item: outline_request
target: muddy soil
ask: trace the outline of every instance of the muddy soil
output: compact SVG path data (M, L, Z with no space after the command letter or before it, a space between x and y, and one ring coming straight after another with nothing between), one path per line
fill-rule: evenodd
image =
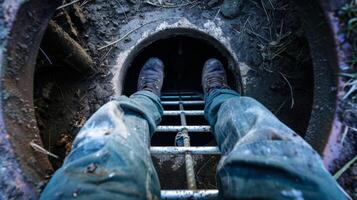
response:
M334 173L341 169L343 166L351 160L357 155L357 135L355 131L357 127L357 102L349 99L340 100L338 109L340 118L345 122L345 129L344 136L340 139L343 146L343 150L340 155L341 159L335 162L337 167L334 171ZM357 199L357 163L355 162L337 179L339 183L353 199Z
M343 123L344 131L343 135L340 140L343 149L340 155L340 159L335 161L337 167L333 170L335 172L339 171L344 165L352 160L357 154L357 136L356 132L357 128L357 104L356 91L352 92L346 99L345 95L350 92L351 86L344 86L345 93L339 94L338 109L338 116ZM342 41L340 47L348 57L348 66L343 69L343 72L347 74L356 74L357 64L352 61L357 54L357 29L352 30L348 29L348 21L352 19L350 14L343 9L344 5L352 5L352 1L346 0L348 1L342 1L343 3L336 9L335 16L339 18L342 31L339 32L339 36L343 42ZM337 179L339 183L353 199L357 199L357 162L355 162ZM353 79L345 77L345 82L357 79ZM353 4L355 9L356 5L357 4Z
M307 43L297 13L295 5L287 0L275 1L244 0L239 6L239 13L233 13L229 10L230 6L222 6L223 2L218 0L184 2L180 1L165 1L160 5L137 0L123 1L92 0L81 2L58 11L54 19L62 27L78 42L88 51L95 64L94 71L86 74L79 73L68 65L66 59L61 60L51 54L51 44L41 44L43 53L39 53L36 69L35 86L34 94L37 119L45 148L59 156L59 159L50 158L55 169L61 166L63 160L70 150L72 141L87 119L102 105L108 101L115 93L111 82L113 78L112 66L116 64L116 57L121 50L114 45L101 51L97 49L123 36L119 31L122 26L135 19L144 19L147 12L163 12L167 15L171 12L180 13L213 20L219 18L231 26L231 31L239 33L240 37L232 41L232 45L241 46L241 51L236 53L240 60L245 62L250 68L249 74L250 78L246 95L254 97L266 106L284 122L303 136L306 130L310 116L313 89L312 66ZM162 188L167 189L185 189L185 183L182 159L169 157L155 157L154 161L159 172ZM199 172L199 188L216 188L214 173L218 157L196 157L196 168ZM170 176L161 169L173 169ZM130 34L123 42L131 42ZM175 182L166 178L172 176L176 178ZM139 28L136 32L145 31Z

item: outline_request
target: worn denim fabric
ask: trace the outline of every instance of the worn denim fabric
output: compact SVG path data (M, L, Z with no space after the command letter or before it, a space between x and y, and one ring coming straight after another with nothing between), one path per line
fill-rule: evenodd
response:
M324 168L319 156L306 142L290 129L283 124L261 104L249 97L242 97L231 89L214 90L206 99L205 116L213 128L216 140L223 154L217 170L217 178L221 199L292 199L296 200L309 199L317 200L321 199L326 200L332 199L336 200L345 199L337 184ZM159 98L151 92L140 91L136 93L129 98L122 96L106 104L93 115L84 126L75 139L72 150L65 160L63 165L54 175L41 195L41 199L160 199L160 189L159 180L152 163L149 150L150 138L161 118L163 111Z
M338 200L346 198L337 183L325 169L319 155L296 133L281 122L268 110L264 106L253 99L248 97L242 97L234 91L227 89L213 90L206 98L205 116L213 129L216 140L223 154L217 168L217 179L220 199L288 199L301 200L305 199L318 200Z
M157 96L150 92L144 91L140 91L129 97L122 96L108 103L101 108L88 120L75 139L72 150L64 162L62 167L56 172L41 195L41 199L96 199L123 199L127 200L146 199L160 199L160 189L159 180L153 165L149 151L150 139L157 125L160 121L163 113L163 109Z

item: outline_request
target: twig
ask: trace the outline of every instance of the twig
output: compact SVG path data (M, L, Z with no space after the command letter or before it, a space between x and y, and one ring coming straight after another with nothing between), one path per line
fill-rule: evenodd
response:
M346 170L352 166L353 163L357 161L357 154L353 159L348 162L339 170L334 174L334 177L336 180L340 178L340 177Z
M201 3L203 2L199 1L194 1L196 2L192 3L192 6L188 7L191 9L195 7Z
M213 21L215 21L219 14L221 10L221 9L220 7L214 17Z
M343 145L346 135L347 137L347 135L349 128L348 126L345 126L344 131L342 135L341 142Z
M81 3L80 7L82 7L88 3L89 2L93 0L86 0L82 3Z
M357 85L352 85L352 86L348 91L343 97L343 100L347 99L353 92L357 90Z
M127 24L128 22L128 18L126 14L125 10L121 3L118 1L117 1L122 10L123 13L126 21Z
M243 25L244 26L240 29L238 31L235 27L231 26L232 29L236 32L240 34L242 30L243 32L247 29L245 28L247 21L248 21L250 16L248 16L248 17Z
M357 129L346 125L344 131L342 135L341 141L342 145L347 135L349 130L351 130L357 132Z
M253 30L246 29L247 32L254 35L255 36L263 40L268 43L270 42L262 36L252 31Z
M278 56L285 51L286 51L287 47L292 43L290 42L293 42L295 38L292 39L279 45L276 46L280 47L274 52L272 52L273 54L271 58L270 59L272 60L276 58ZM285 36L280 39L279 38L279 42L283 39L285 38Z
M171 8L182 7L186 6L191 5L197 2L198 1L194 1L186 3L175 5L163 5L157 4L148 0L144 2L146 3L153 6L167 8Z
M39 49L40 51L45 57L50 64L53 65L52 61L50 59L47 55L42 49L41 46Z
M248 23L250 16L251 15L249 15L245 22L243 26L243 29L241 30L245 30L246 28L246 24Z
M283 29L284 22L284 18L283 20L282 18L281 23L279 34L279 37L281 37Z
M115 44L121 41L127 37L129 35L139 29L152 22L147 22L149 23L146 23L140 26L135 28L136 29L133 29L125 34L125 35L118 39L112 42L110 42L110 43L99 48L98 49L98 50L102 50Z
M103 57L101 57L100 61L101 63L99 64L103 64L102 63L106 58L109 54L113 48L114 47L110 47L108 51L105 53Z
M272 0L268 0L273 9L274 11L275 9L275 7L271 1Z
M287 99L285 99L282 104L278 107L274 113L274 115L277 115L284 106L286 103Z
M210 161L215 157L212 156L202 165L201 166L197 171L196 176L198 176L203 168L206 166L208 166L206 165L210 163Z
M279 73L287 83L289 87L291 96L291 110L293 108L294 104L294 96L292 87L289 81L284 75L284 73L283 75L280 71Z
M247 20L248 23L250 27L250 31L249 29L246 29L248 33L254 34L253 35L258 37L259 38L263 40L267 43L269 43L269 40L268 40L262 36L255 32L254 32L252 27L253 27L251 23L249 23L251 22Z
M58 6L56 10L59 10L66 7L74 4L80 1L81 0L75 0L73 1L68 3L60 6L59 7Z
M264 0L261 0L261 3L264 11L267 17L267 21L270 22L270 18L265 7L265 5L263 1Z
M31 141L30 144L30 145L34 150L39 152L53 157L57 159L58 157L58 156L48 151L34 142L35 141Z

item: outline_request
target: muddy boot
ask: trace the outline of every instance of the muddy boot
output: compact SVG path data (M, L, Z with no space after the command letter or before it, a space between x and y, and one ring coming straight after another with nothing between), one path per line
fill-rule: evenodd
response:
M219 60L212 58L207 61L204 65L202 75L202 86L204 91L204 95L207 96L209 93L215 89L230 89L230 87L228 86L226 73L224 69L223 65Z
M150 58L144 65L141 70L140 73L138 81L137 90L140 91L144 90L145 91L149 91L155 94L160 97L161 93L161 89L163 84L164 74L164 67L163 63L160 59L156 58Z

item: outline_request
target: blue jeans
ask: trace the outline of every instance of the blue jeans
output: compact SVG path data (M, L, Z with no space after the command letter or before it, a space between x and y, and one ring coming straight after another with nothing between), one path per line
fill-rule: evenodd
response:
M216 140L222 153L222 157L217 168L217 177L220 199L322 199L326 200L346 199L335 181L325 169L319 156L303 139L282 123L269 111L254 99L247 97L242 97L231 89L214 90L206 99L205 116L213 129ZM122 96L108 103L98 110L86 123L77 136L73 144L73 149L65 160L63 165L54 175L42 193L41 199L160 199L160 187L159 180L153 165L149 151L150 139L161 119L163 111L159 98L151 92L140 91L129 97Z

